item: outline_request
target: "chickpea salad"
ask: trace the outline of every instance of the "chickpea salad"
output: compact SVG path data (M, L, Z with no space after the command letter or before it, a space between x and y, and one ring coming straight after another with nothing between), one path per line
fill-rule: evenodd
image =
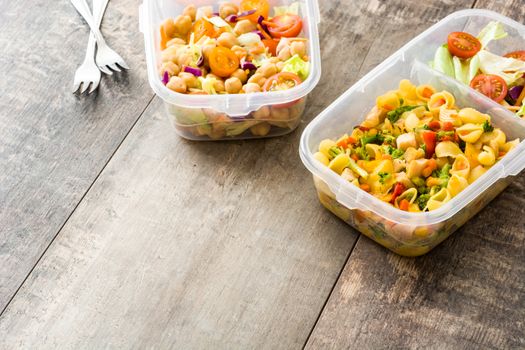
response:
M519 117L525 118L525 51L521 50L506 53L502 56L490 52L488 46L492 41L504 39L508 36L501 23L493 21L483 28L477 37L465 32L453 32L448 35L447 43L438 48L431 66L437 70L468 85L513 112Z
M182 14L174 18L168 18L160 25L160 37L161 59L160 80L172 91L185 94L242 94L288 90L302 83L309 75L308 39L301 37L303 22L299 14L299 3L286 6L272 8L267 0L243 0L239 3L223 2L218 7L187 5Z
M491 117L472 108L459 108L456 104L454 96L446 91L437 91L430 85L415 86L409 80L401 80L398 89L378 97L375 105L361 124L337 140L327 139L320 143L318 152L313 155L316 159L352 184L403 211L416 212L436 210L449 201L475 181L511 150L519 144L519 139L508 141L505 133L491 122Z

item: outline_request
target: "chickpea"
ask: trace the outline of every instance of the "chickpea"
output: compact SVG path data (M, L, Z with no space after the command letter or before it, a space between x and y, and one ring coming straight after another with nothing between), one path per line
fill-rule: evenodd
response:
M184 15L179 15L174 21L174 23L176 30L178 34L185 35L190 32L190 31L192 27L192 20L190 16Z
M254 136L265 136L270 132L271 126L271 125L265 122L263 122L261 123L251 127L250 130Z
M234 77L239 79L241 82L243 84L247 82L248 77L245 71L239 68L233 73L231 75L232 79Z
M251 76L248 80L248 83L253 83L258 85L262 87L264 84L266 80L266 79L263 75L259 73L255 73L255 74Z
M302 41L293 41L290 46L290 48L289 50L291 55L299 55L300 57L304 57L306 54L306 46L304 42Z
M198 88L199 86L199 82L197 78L193 74L185 72L181 72L178 76L184 81L188 89L193 88Z
M172 76L166 86L170 89L176 92L181 93L185 93L187 90L187 86L185 82L182 78L176 76Z
M236 45L235 45L231 47L232 52L240 59L241 59L247 56L247 51L243 47Z
M279 58L277 57L272 57L267 61L271 63L276 63L280 62Z
M229 48L231 48L236 45L239 45L237 38L234 34L228 32L224 32L218 37L217 42L220 45Z
M169 40L166 45L168 47L177 47L184 46L186 45L186 41L184 39L178 38L174 38L170 40Z
M211 18L213 15L213 7L211 6L202 6L198 8L196 12L196 19L198 20L204 17L206 17Z
M256 25L252 22L248 20L245 19L237 22L234 28L234 32L238 35L239 35L251 32L257 29Z
M281 61L277 63L276 62L276 67L279 73L280 72L281 72L284 67L285 63Z
M264 63L257 71L257 73L261 74L266 78L268 78L276 74L277 74L277 66L273 63Z
M173 18L168 18L163 22L161 26L164 30L164 33L170 38L174 36L176 31L176 26L175 26Z
M169 72L167 73L171 76L177 76L180 72L180 68L175 63L171 62L164 62L163 64L162 62L161 71L163 75L164 73L165 72Z
M240 79L236 77L231 77L225 81L225 89L227 93L232 94L237 94L242 88L242 83Z
M270 108L267 106L263 106L258 110L253 112L252 115L254 119L261 120L267 120L270 116Z
M271 108L271 119L275 121L286 121L290 119L289 113L289 109L287 108Z
M225 92L225 82L221 79L219 77L214 84L214 88L217 93Z
M214 43L209 43L203 46L202 47L202 52L205 58L208 59L210 54L211 54L212 50L216 47L216 44Z
M177 55L176 63L181 67L184 66L188 66L190 65L192 61L192 57L191 54L184 50L180 50Z
M227 3L221 3L219 9L219 15L224 19L230 15L234 15L238 13L239 9L238 8L235 4L226 2Z
M246 94L250 93L254 93L262 91L259 85L254 83L247 83L244 87L244 91Z
M185 7L187 8L184 9L182 14L190 17L192 21L194 21L196 17L196 6L192 4L189 5Z
M277 56L281 61L285 61L289 59L291 56L290 47L286 46L279 51Z
M179 54L182 50L178 50L181 48L177 46L170 46L161 52L161 61L164 62L172 62L177 63Z

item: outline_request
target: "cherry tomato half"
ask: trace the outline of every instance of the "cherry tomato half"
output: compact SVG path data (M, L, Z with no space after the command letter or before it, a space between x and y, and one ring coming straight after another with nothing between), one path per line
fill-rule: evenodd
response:
M215 37L215 32L214 25L211 23L202 18L198 20L193 24L192 32L194 33L194 38L195 42L199 41L203 36L207 36L212 38Z
M282 72L274 75L267 79L262 89L267 92L287 90L299 85L302 81L299 76L293 73L287 72ZM289 102L284 104L274 105L273 108L288 108L294 105L300 101L300 99L298 100Z
M437 133L433 131L426 131L422 133L422 138L425 145L426 154L426 158L431 159L434 153L435 153L435 149L437 141Z
M256 12L250 15L243 18L249 19L249 20L257 24L259 16L266 18L268 18L270 10L270 3L266 0L242 0L240 4L240 11L243 12L254 10L256 10Z
M474 89L480 92L486 96L499 103L506 97L508 90L507 85L503 78L496 75L485 74L481 74L474 77L469 85Z
M505 54L504 57L517 59L523 61L525 61L525 51L523 50L519 51L516 51Z
M461 58L465 59L470 58L477 54L481 49L481 44L479 40L470 34L463 32L451 32L448 37L448 49L452 55Z
M210 53L208 58L210 67L213 73L218 76L225 78L230 76L233 72L239 68L239 59L234 52L225 47L219 46L212 49Z
M269 21L268 28L271 34L274 38L289 37L295 37L299 35L302 29L303 24L301 18L297 15L291 14L287 14L274 17Z

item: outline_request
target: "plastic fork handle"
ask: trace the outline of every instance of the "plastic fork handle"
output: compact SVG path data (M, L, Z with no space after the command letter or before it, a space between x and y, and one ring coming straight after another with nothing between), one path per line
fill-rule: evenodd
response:
M94 19L96 23L97 28L100 28L101 23L109 0L93 0L93 13ZM86 60L92 60L95 55L95 50L96 40L94 34L90 31L88 43L86 51Z
M70 0L73 5L76 9L82 16L89 26L91 30L94 35L96 40L100 45L106 42L105 41L100 31L94 22L93 16L90 12L86 0Z

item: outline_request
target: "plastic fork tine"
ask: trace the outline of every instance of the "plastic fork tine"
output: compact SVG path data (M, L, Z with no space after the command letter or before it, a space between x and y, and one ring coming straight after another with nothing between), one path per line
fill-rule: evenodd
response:
M79 90L81 83L82 82L76 81L75 81L73 85L73 93L77 92Z
M98 87L99 86L99 82L92 82L91 87L88 93L89 94L93 93Z
M113 63L111 64L108 65L108 66L115 71L120 72L121 72L121 69L116 65L118 64Z
M111 70L103 66L99 66L98 68L104 73L108 75L112 75L114 73Z
M82 91L81 89L80 94L82 94L86 91L87 91L90 84L90 82L88 81L84 82L83 81L82 87Z
M121 60L120 60L117 62L119 66L125 69L129 70L130 68L122 58Z

